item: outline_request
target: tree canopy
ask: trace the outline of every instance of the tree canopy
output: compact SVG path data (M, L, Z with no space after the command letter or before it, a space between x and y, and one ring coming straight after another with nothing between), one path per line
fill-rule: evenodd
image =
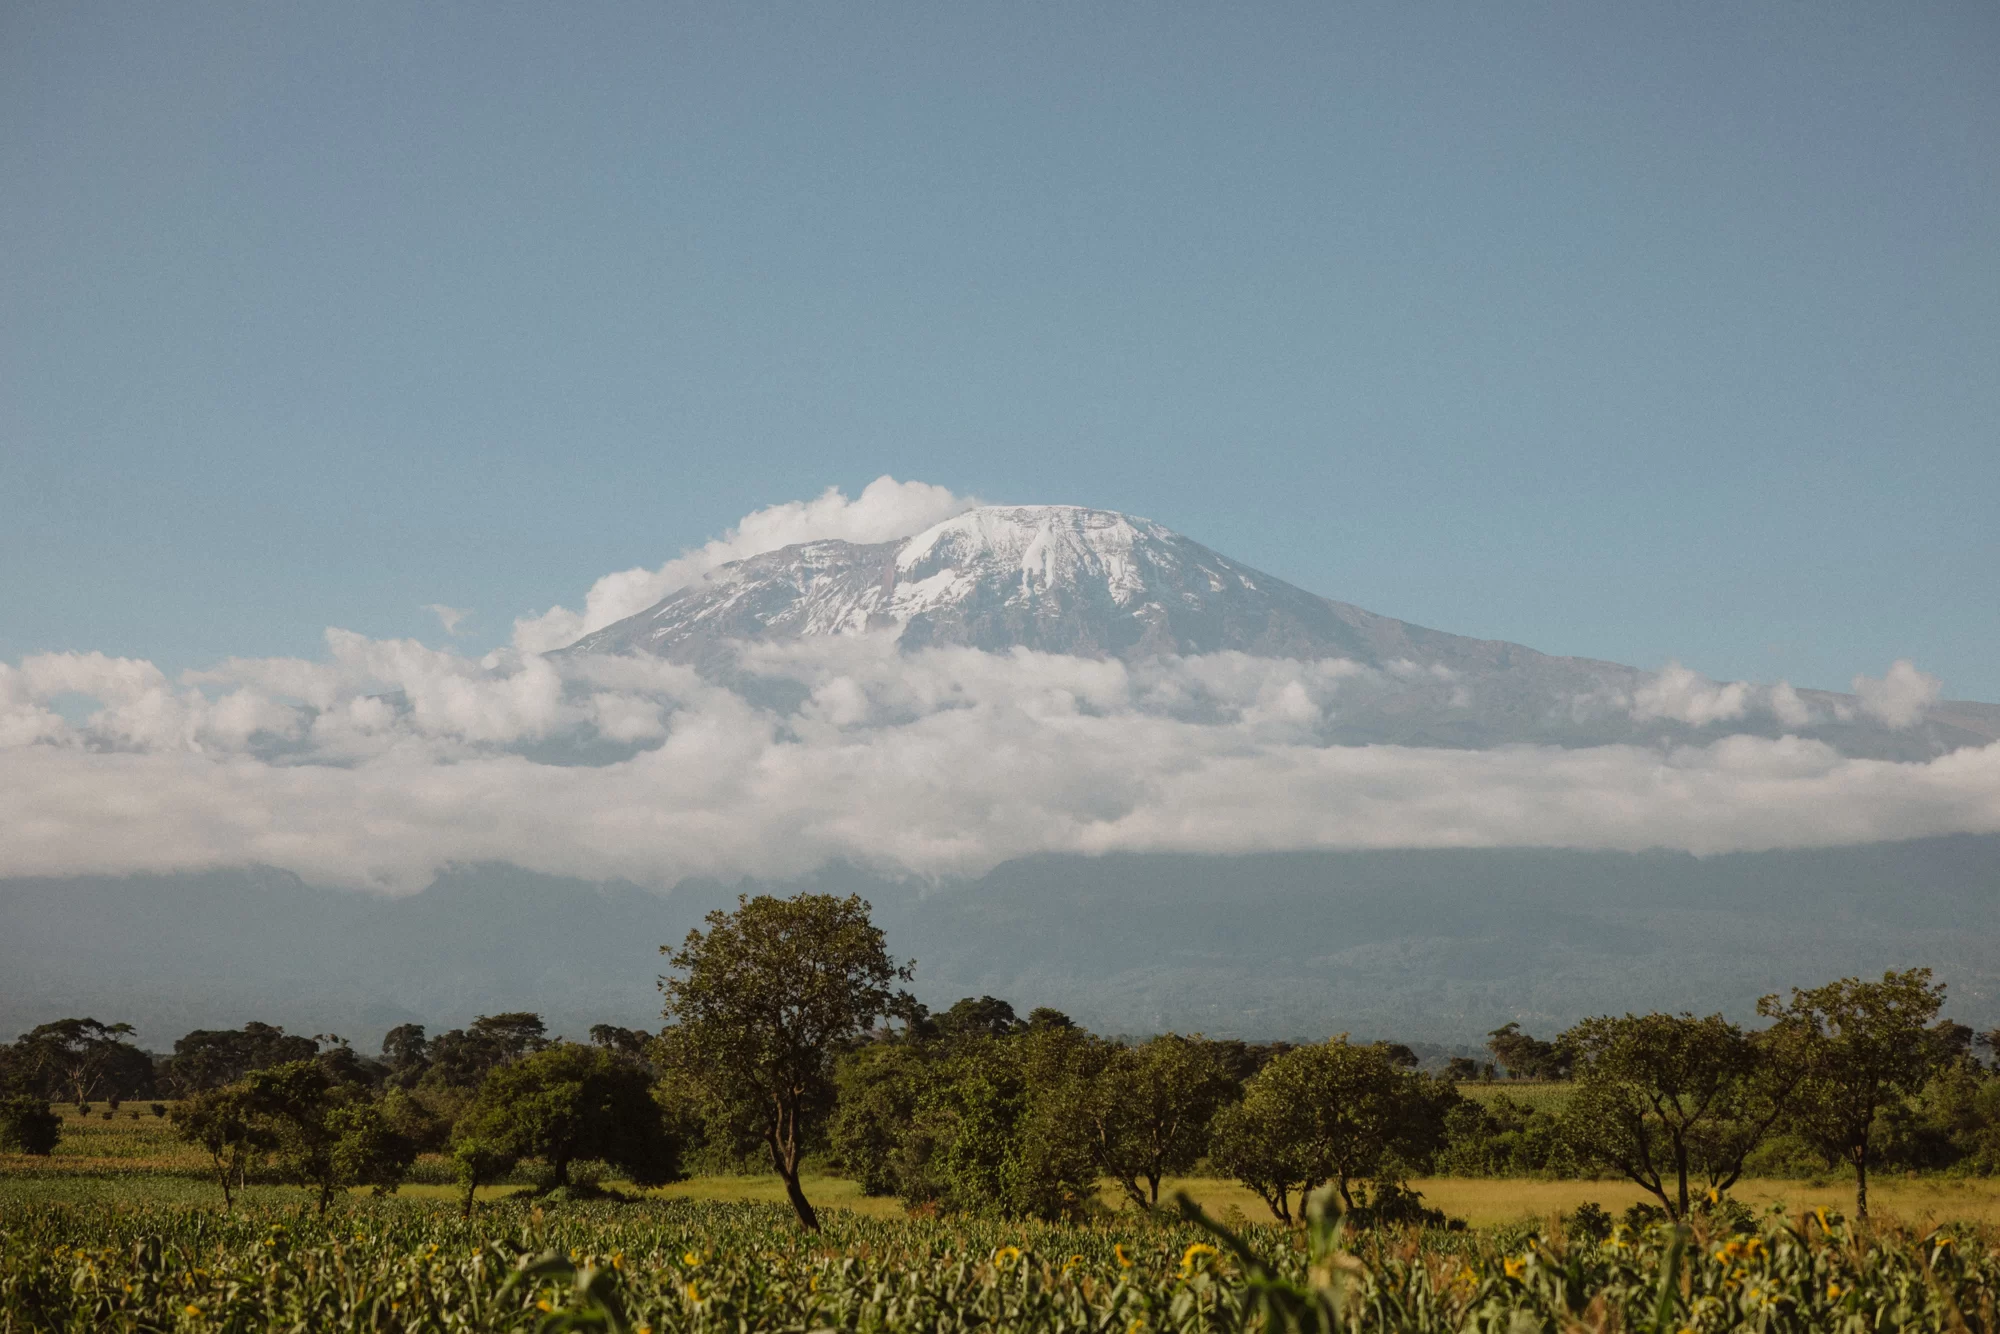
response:
M663 947L679 976L662 978L667 1026L656 1047L677 1085L700 1103L711 1126L732 1138L761 1141L802 1226L817 1231L817 1216L798 1183L802 1155L823 1130L834 1090L832 1063L840 1050L883 1017L915 1015L915 1001L892 985L911 976L910 967L893 964L865 900L803 893L793 898L743 897L734 912L713 911L676 951Z

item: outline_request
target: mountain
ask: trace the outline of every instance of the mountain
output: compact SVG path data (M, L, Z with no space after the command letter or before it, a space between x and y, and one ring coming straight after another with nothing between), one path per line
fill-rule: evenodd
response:
M1549 655L1517 644L1451 635L1322 597L1241 563L1150 520L1099 509L1047 505L978 507L906 538L871 545L829 540L790 546L727 564L644 611L583 637L563 653L646 653L727 673L740 643L845 635L892 634L905 649L950 645L997 652L1017 649L1128 660L1225 652L1306 660L1342 659L1369 669L1347 689L1327 740L1477 748L1522 741L1569 746L1699 740L1727 733L1813 736L1852 756L1917 760L2000 739L2000 706L1952 702L1935 706L1915 725L1892 726L1872 717L1853 696L1824 691L1717 687L1688 673L1664 675L1610 662Z

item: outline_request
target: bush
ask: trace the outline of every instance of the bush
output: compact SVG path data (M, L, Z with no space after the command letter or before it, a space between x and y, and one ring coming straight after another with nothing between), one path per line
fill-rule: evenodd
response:
M0 1150L40 1156L48 1156L60 1141L61 1121L45 1099L22 1095L0 1099Z
M1592 1201L1584 1203L1564 1219L1564 1232L1569 1239L1600 1242L1610 1236L1614 1223L1612 1215L1599 1204Z

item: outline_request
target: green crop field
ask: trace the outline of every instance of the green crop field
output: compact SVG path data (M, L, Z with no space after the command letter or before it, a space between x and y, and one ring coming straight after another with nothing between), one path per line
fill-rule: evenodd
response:
M1456 1085L1461 1096L1488 1105L1503 1097L1533 1110L1558 1113L1571 1095L1572 1086L1565 1083L1502 1080L1489 1083L1467 1082Z
M1123 1331L1277 1328L1289 1317L1351 1330L1673 1329L2000 1329L2000 1187L1988 1179L1888 1178L1877 1184L1874 1228L1850 1230L1835 1211L1851 1197L1845 1183L1744 1182L1736 1196L1764 1212L1754 1231L1731 1233L1697 1224L1679 1245L1668 1228L1566 1238L1561 1218L1592 1202L1616 1215L1641 1194L1621 1182L1427 1178L1411 1184L1471 1230L1356 1234L1314 1261L1303 1233L1273 1226L1257 1198L1236 1183L1200 1177L1170 1182L1243 1240L1243 1251L1179 1218L1147 1218L1106 1189L1097 1222L1069 1225L917 1217L836 1177L806 1179L827 1223L817 1236L796 1227L775 1177L701 1176L615 1202L541 1202L512 1184L484 1189L469 1221L448 1184L405 1184L386 1198L351 1190L321 1219L301 1188L252 1185L226 1210L200 1156L144 1105L104 1118L101 1104L82 1116L66 1107L63 1142L47 1159L0 1158L0 1330L470 1330L1023 1329Z
M1385 1331L1564 1329L1728 1330L1906 1329L1991 1331L2000 1290L2000 1254L1980 1228L1850 1230L1835 1217L1767 1218L1755 1232L1618 1231L1598 1242L1511 1229L1345 1236L1315 1256L1297 1232L1242 1226L1241 1249L1184 1221L1154 1222L1133 1214L1086 1226L884 1217L833 1209L821 1234L802 1233L778 1205L671 1198L622 1203L491 1202L466 1221L441 1200L354 1197L320 1220L295 1199L256 1196L234 1211L194 1204L60 1198L86 1182L13 1178L0 1202L0 1330L684 1330L1229 1330L1294 1326Z

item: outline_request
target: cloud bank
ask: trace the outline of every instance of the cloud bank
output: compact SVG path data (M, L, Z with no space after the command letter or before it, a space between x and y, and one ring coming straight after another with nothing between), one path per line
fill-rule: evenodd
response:
M1230 653L1141 664L946 648L905 655L881 637L746 648L742 694L663 661L629 658L548 659L505 651L480 658L330 630L325 660L240 659L172 683L149 663L94 654L37 655L0 673L0 876L124 873L264 863L317 882L412 892L448 865L500 861L551 873L669 886L689 875L791 877L838 859L918 875L976 874L1025 853L1539 845L1708 852L1864 842L1950 832L2000 832L2000 744L1906 763L1846 758L1819 741L1732 735L1702 746L1466 749L1328 745L1327 732L1347 701L1402 687L1394 675L1342 661L1296 662ZM78 695L99 703L75 722L52 705ZM787 703L758 703L759 685L783 685Z
M787 878L839 860L919 876L974 875L1031 853L1517 846L1738 851L2000 830L2000 743L1909 762L1850 758L1816 739L1721 734L1769 718L1788 728L1861 714L1891 728L1914 728L1939 696L1939 682L1906 662L1854 683L1855 700L1709 679L1674 663L1634 687L1571 701L1573 712L1703 728L1702 744L1463 748L1334 744L1342 715L1427 690L1463 707L1477 688L1438 668L1210 655L1128 664L1019 651L1001 655L947 647L905 653L883 635L741 646L729 684L650 658L540 656L633 611L725 561L817 537L879 542L920 530L974 503L943 488L883 477L851 500L839 492L754 512L723 537L660 567L601 578L576 613L560 607L514 624L514 644L480 657L330 629L321 659L236 659L171 680L150 662L91 653L42 654L0 666L0 877L278 866L315 882L409 893L449 866L501 861L544 872L668 887L689 876ZM432 606L450 634L467 612Z

